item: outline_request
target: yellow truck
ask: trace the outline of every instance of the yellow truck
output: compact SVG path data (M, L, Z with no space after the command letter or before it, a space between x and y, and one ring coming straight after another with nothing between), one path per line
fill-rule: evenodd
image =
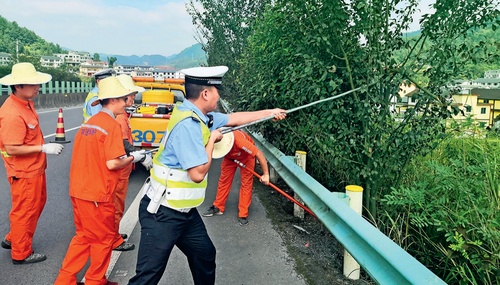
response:
M133 77L134 84L145 88L146 90L137 96L134 105L127 110L130 117L130 125L132 130L133 144L136 148L151 149L158 148L161 139L167 127L174 104L183 101L185 96L184 79L156 79L148 77Z

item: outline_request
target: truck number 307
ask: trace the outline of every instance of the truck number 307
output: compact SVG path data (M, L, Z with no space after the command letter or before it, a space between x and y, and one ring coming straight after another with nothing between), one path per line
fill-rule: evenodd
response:
M135 143L143 143L141 142L148 143L159 142L165 132L163 131L159 131L155 133L154 131L150 130L145 130L144 132L140 130L134 130L132 131L133 141Z

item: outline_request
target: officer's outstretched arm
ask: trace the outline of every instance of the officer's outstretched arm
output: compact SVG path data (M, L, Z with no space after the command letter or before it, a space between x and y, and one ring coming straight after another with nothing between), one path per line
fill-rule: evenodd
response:
M220 130L212 130L209 140L206 146L205 145L205 150L207 154L208 159L207 163L200 165L194 167L187 170L189 176L192 181L198 183L204 179L210 168L212 160L212 156L214 145L217 142L221 140L223 136Z
M225 126L237 126L245 124L262 119L274 116L274 120L283 120L286 116L286 110L278 108L273 109L269 109L257 111L241 112L237 112L229 114L229 118L228 122Z

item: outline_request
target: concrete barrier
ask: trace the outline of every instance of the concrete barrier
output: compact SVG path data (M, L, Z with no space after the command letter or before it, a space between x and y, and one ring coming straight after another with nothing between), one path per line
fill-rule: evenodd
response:
M57 108L62 107L82 105L83 106L84 101L88 93L87 92L83 93L73 93L69 94L65 93L49 94L41 94L37 95L34 100L35 108L38 109ZM10 95L5 96L0 96L0 107L3 103Z

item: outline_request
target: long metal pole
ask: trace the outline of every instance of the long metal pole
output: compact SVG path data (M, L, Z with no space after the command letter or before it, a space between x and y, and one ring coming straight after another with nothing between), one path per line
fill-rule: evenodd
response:
M345 96L361 89L369 86L374 84L376 83L371 83L351 90L337 95L322 99L313 102L287 110L286 109L286 114L288 114L296 111L302 109L318 104L324 102L332 100ZM220 133L225 134L236 130L269 120L274 119L274 115L264 118L245 124L233 127L228 128L224 128ZM150 153L154 152L158 150L158 148L146 151L146 153Z
M317 104L328 101L332 100L345 96L361 89L369 86L375 83L371 84L365 85L351 90L334 96L322 99L300 106L287 110L286 109L286 114L288 114ZM227 133L246 127L259 123L270 120L274 118L274 116L275 115L264 118L245 124L233 127L223 129L221 132L223 134Z

